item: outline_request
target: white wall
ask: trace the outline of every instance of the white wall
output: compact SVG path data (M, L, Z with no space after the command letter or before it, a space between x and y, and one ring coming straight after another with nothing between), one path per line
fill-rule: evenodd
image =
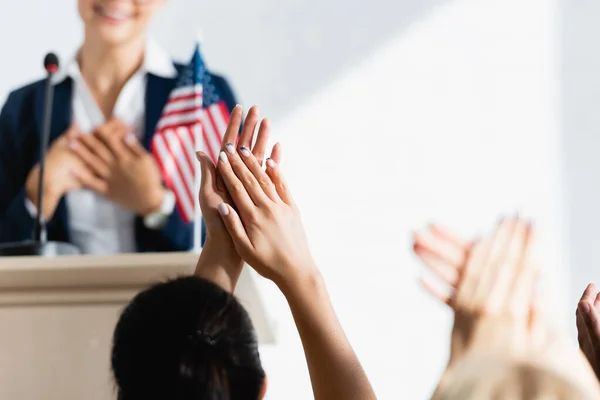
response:
M315 255L328 282L335 307L381 399L427 397L444 365L448 345L449 313L426 296L415 283L420 268L409 252L410 233L433 219L455 227L466 235L490 226L500 212L518 208L537 219L550 275L564 282L569 277L561 267L569 249L559 233L563 226L559 115L558 6L552 1L399 0L343 1L294 0L215 1L172 0L152 31L179 58L185 58L192 46L195 28L202 27L208 64L229 75L245 105L260 104L283 142L287 177L302 211ZM19 37L19 44L3 42L4 52L21 61L0 78L0 96L10 87L37 74L46 48L73 49L80 29L71 8L74 1L57 6L67 11L55 33L40 35L44 11L31 11L46 0L2 1L2 9L17 7L20 20L30 19L32 26L15 26L15 14L0 13L0 34ZM277 329L278 345L261 349L270 380L269 399L310 399L310 388L301 346L284 301L271 284L261 281L262 292ZM559 291L560 315L566 320L566 294Z
M588 282L600 283L600 233L597 228L600 223L600 188L598 176L600 169L600 159L597 152L600 147L600 56L598 39L600 34L600 3L592 0L568 1L561 1L562 9L562 62L561 73L563 85L562 90L562 101L563 117L562 126L563 136L562 143L565 160L566 187L569 222L568 238L571 249L570 264L573 276L569 301L572 310Z

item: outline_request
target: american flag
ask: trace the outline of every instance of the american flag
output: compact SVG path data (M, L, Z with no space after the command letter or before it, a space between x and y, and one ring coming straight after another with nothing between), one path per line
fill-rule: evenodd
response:
M184 222L189 223L194 219L196 197L196 161L195 151L200 147L215 163L221 147L221 141L228 122L230 113L228 108L212 81L212 76L206 69L197 46L190 63L181 70L175 86L170 95L157 125L151 144L151 150L159 165L164 182L175 195L178 210Z

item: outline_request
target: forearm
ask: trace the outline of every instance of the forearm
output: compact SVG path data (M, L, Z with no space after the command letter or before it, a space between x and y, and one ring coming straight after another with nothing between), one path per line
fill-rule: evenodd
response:
M215 240L220 240L215 238L208 238L198 260L194 276L208 280L218 285L228 292L233 293L237 285L244 264L237 254L234 249L226 251L223 245L215 246Z
M349 400L355 399L366 400L376 398L370 383L353 349L346 336L336 315L328 295L323 281L319 273L315 272L296 280L289 284L280 286L289 303L304 349L314 394L316 400L334 400L338 399Z

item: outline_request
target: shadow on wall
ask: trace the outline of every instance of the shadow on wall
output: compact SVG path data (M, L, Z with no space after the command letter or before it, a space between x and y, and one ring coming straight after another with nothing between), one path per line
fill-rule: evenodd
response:
M598 49L600 45L600 3L592 0L575 1L562 1L563 16L562 49L562 98L563 122L562 131L565 166L565 202L568 212L568 234L572 277L569 299L573 310L586 285L590 282L600 283L600 232L597 228L600 224L600 53Z
M440 5L445 4L449 0L372 0L368 1L350 0L268 0L246 1L232 0L222 1L172 0L155 25L154 34L166 42L176 58L184 59L189 56L193 44L194 30L200 28L205 42L203 49L211 66L231 79L242 101L261 105L273 119L280 119L346 70L366 59L381 46ZM180 29L174 29L174 20L178 26L194 27L184 36L190 39L185 43L176 43L182 35ZM370 99L356 98L357 105Z

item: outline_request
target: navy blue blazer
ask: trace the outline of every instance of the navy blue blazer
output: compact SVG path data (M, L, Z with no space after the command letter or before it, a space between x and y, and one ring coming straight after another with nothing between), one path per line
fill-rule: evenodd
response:
M30 171L39 160L39 144L43 115L43 105L45 89L45 81L41 80L15 90L10 94L0 113L0 243L15 242L32 238L35 221L30 215L25 206L25 182ZM150 230L145 227L141 218L136 218L135 225L137 252L189 251L193 244L193 224L185 224L176 209L162 230ZM146 95L144 147L149 150L150 141L169 94L175 84L176 79L170 79L148 74ZM72 80L68 78L55 86L55 94L49 143L51 143L71 125L71 116ZM47 222L48 240L70 242L69 211L64 197L51 220ZM227 81L220 76L212 75L214 84L231 110L237 104L234 95ZM205 231L203 226L202 241L205 237ZM182 66L176 65L177 69L181 71Z

